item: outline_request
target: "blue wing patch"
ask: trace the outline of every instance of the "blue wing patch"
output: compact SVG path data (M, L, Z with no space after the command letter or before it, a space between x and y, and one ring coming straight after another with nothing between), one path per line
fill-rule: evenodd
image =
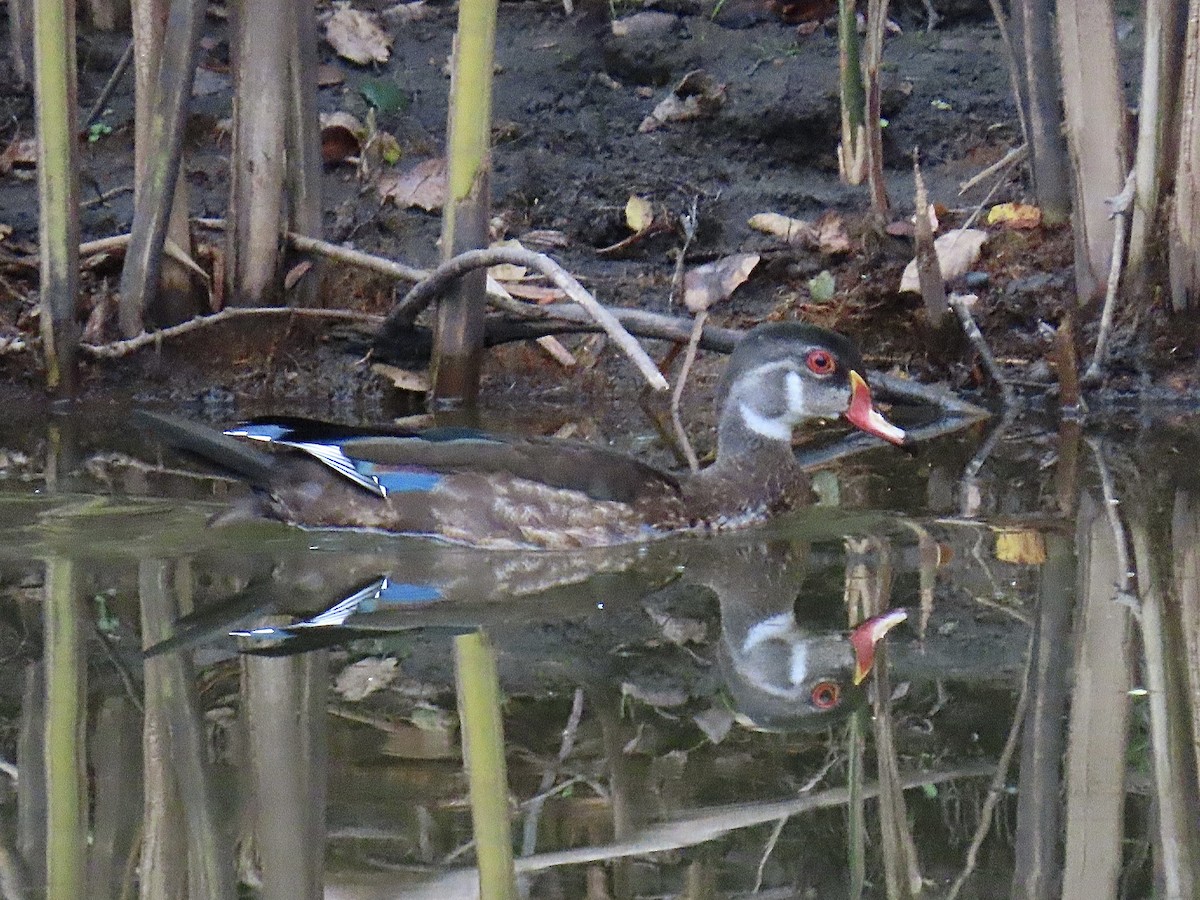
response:
M285 419L277 421L265 420L246 423L225 431L227 435L295 449L308 454L334 471L384 499L391 493L421 492L433 489L443 477L422 467L389 467L353 457L345 452L345 440L356 436L335 433L328 427L323 431L311 427L312 434L305 436L294 422ZM467 429L445 428L432 430L426 434L404 436L414 440L432 440L436 442L481 438L481 433Z

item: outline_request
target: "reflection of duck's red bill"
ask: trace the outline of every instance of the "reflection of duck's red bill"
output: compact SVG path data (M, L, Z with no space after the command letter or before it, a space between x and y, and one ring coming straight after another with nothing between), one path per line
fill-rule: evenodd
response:
M855 655L855 670L852 682L858 686L866 677L872 668L877 643L896 625L906 620L907 612L902 608L896 608L869 619L856 626L851 633L850 639Z
M860 374L852 370L849 375L851 386L851 402L845 413L846 419L861 430L897 445L903 444L906 437L904 430L890 422L874 407L869 387Z

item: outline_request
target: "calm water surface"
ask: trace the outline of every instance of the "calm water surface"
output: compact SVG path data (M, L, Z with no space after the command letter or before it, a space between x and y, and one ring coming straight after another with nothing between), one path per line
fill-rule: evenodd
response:
M823 506L754 532L581 553L488 553L369 534L321 534L254 522L209 529L205 521L241 489L133 432L119 408L53 419L17 408L0 427L0 656L3 678L0 883L9 897L114 897L472 897L479 889L475 835L509 826L520 888L533 897L1127 897L1197 897L1200 716L1200 496L1197 431L1176 422L1103 435L1017 425L994 437L988 425L922 447L914 457L883 449L851 458L817 476ZM508 819L473 825L457 698L455 652L481 627L495 655L501 692ZM849 625L894 606L909 610L861 687L853 685ZM229 632L293 626L345 600L341 612L272 639L231 637Z

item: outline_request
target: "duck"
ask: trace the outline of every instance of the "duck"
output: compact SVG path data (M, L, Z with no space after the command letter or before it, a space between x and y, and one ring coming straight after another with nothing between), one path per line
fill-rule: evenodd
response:
M135 420L170 444L248 480L255 490L244 504L221 518L264 517L311 529L361 529L430 537L458 544L494 550L563 550L643 542L674 534L720 532L752 526L810 503L809 480L791 450L794 429L810 420L844 418L860 430L896 445L904 444L905 432L885 418L874 405L861 356L849 338L803 322L775 322L753 327L735 346L717 390L718 423L715 461L699 472L677 475L600 445L554 438L505 436L464 428L438 428L422 431L342 425L288 416L253 419L223 432L168 414L139 410Z

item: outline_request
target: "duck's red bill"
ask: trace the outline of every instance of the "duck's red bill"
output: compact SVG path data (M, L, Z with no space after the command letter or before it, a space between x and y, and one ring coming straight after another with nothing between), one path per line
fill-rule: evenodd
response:
M869 619L856 626L851 633L850 639L855 655L855 669L853 680L854 685L861 684L871 670L874 661L876 645L894 627L907 619L907 612L902 608L896 608Z
M904 430L890 422L873 406L870 390L865 380L857 372L852 370L849 375L852 389L850 404L845 414L846 418L859 429L897 445L903 444L906 437Z

